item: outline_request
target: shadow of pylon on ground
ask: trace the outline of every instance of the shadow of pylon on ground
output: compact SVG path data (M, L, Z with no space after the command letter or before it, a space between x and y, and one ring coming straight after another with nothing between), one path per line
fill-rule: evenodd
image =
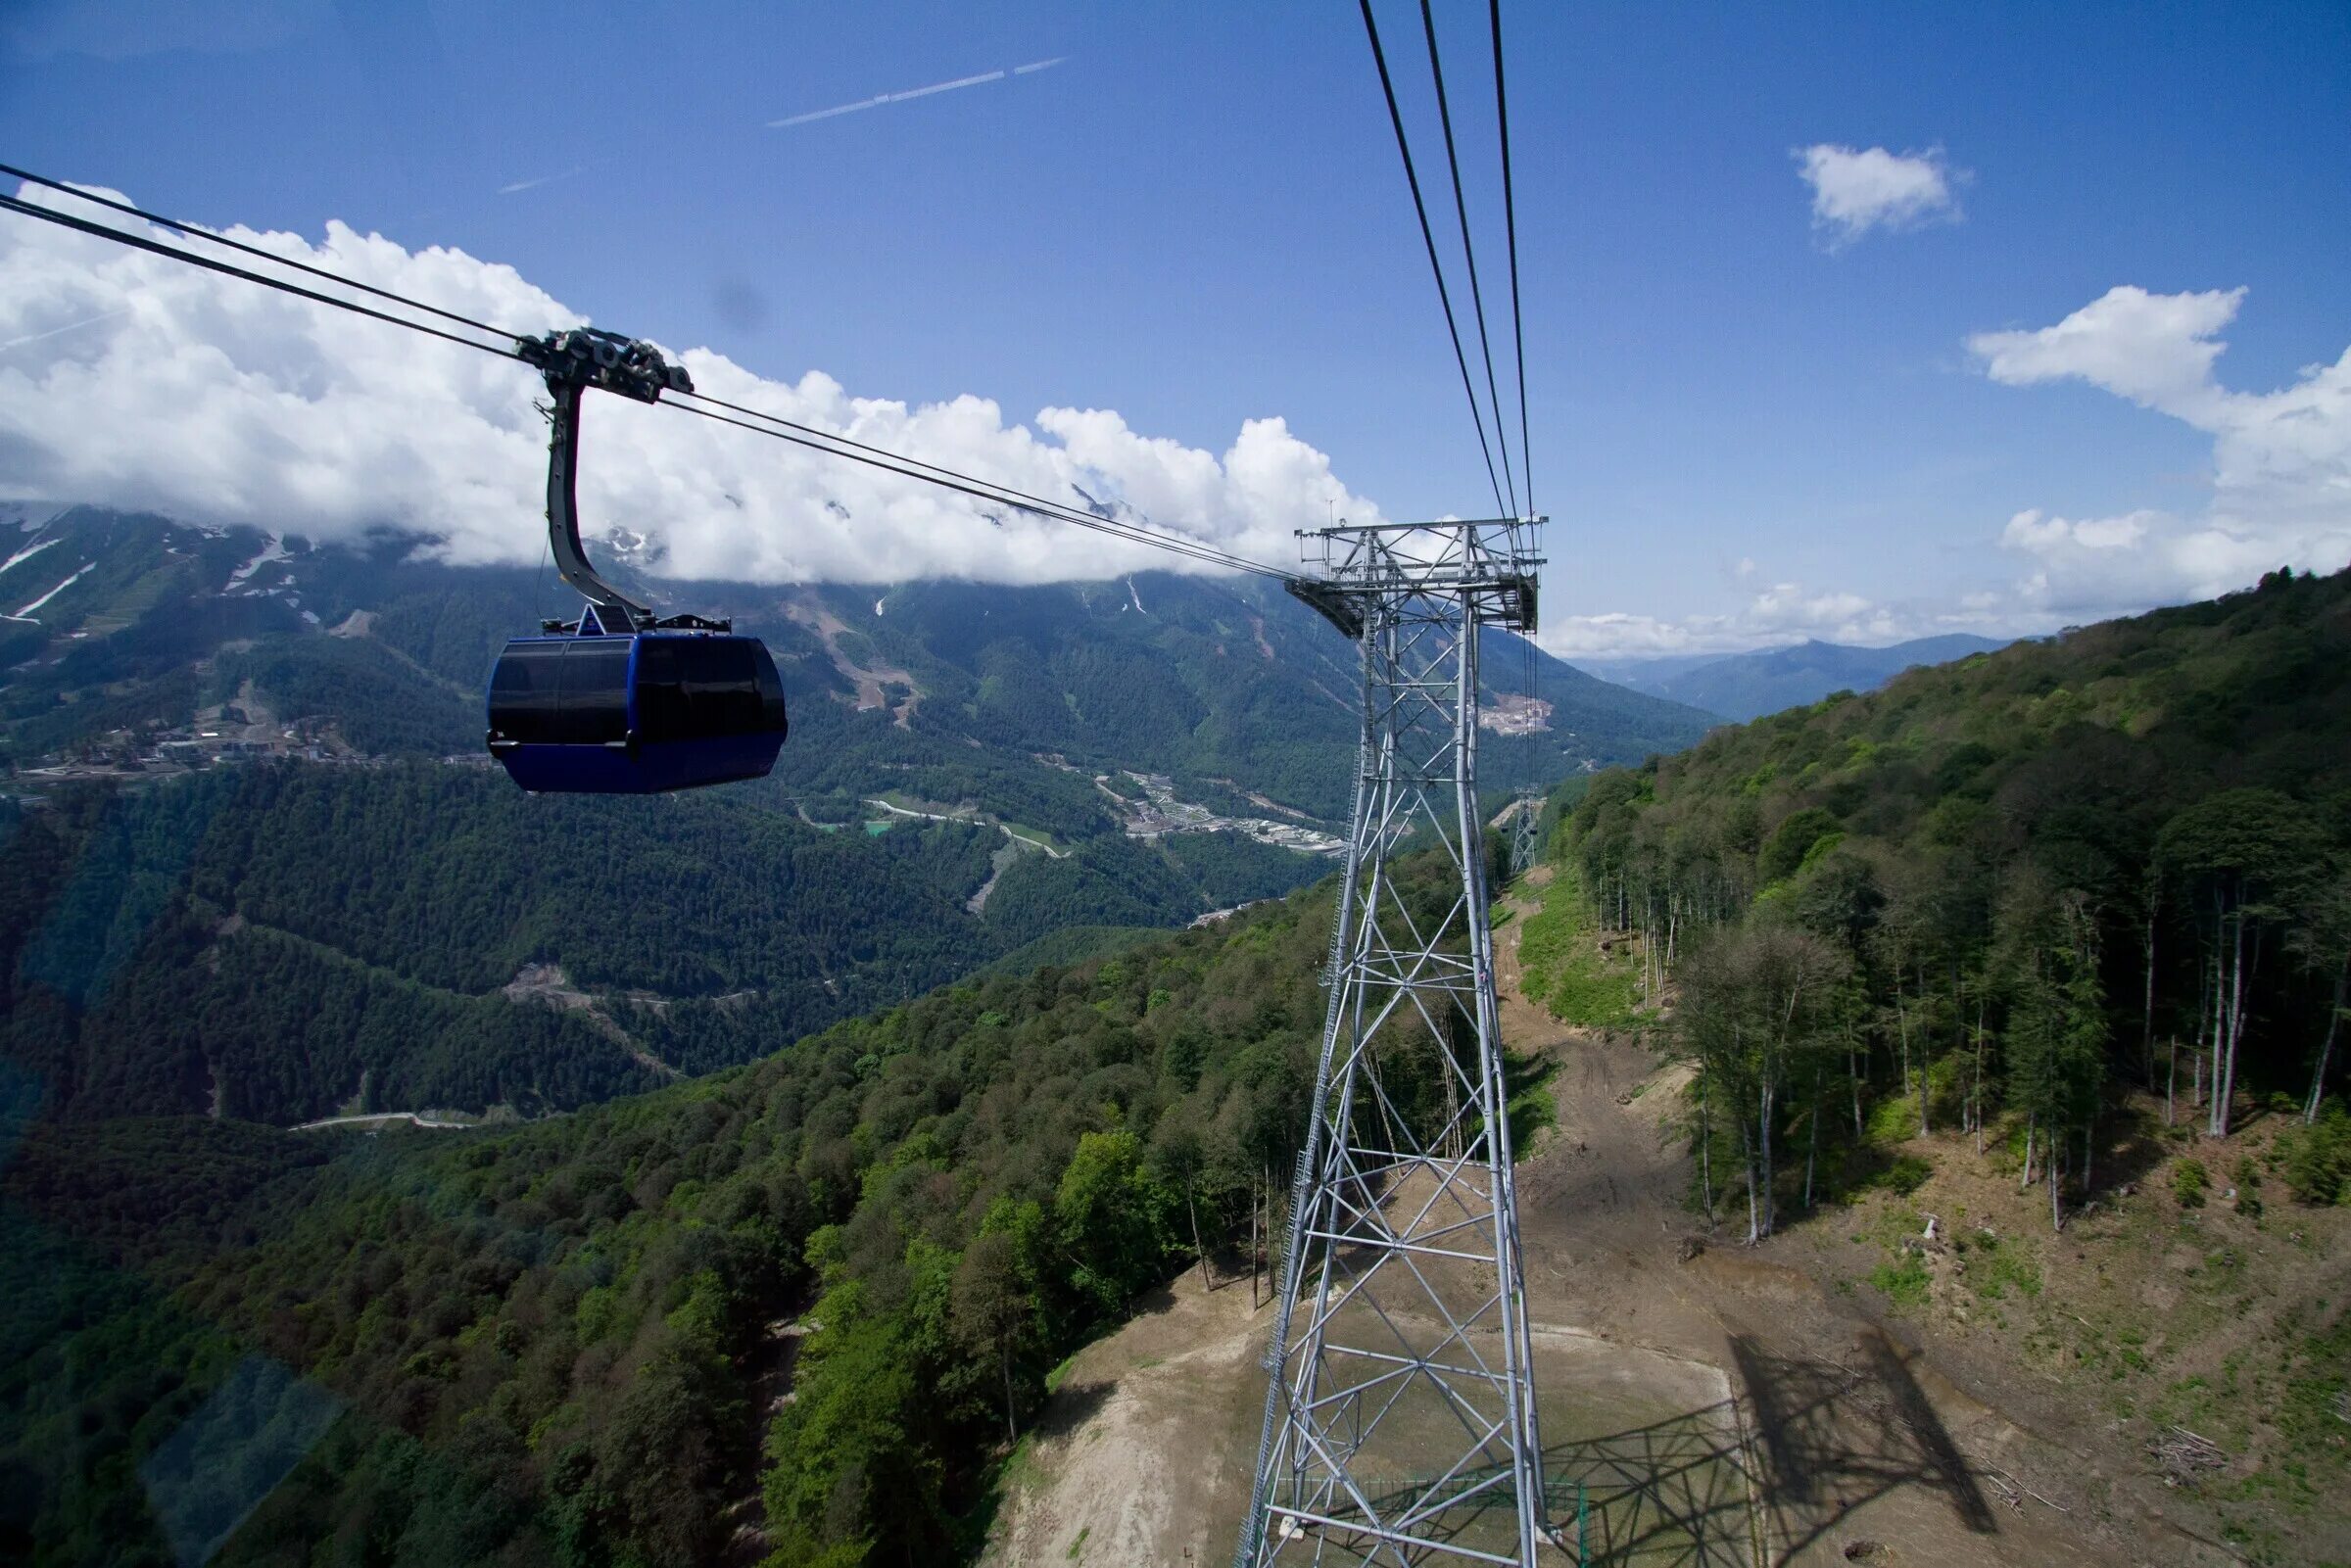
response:
M1775 1355L1747 1336L1733 1336L1732 1351L1745 1395L1746 1432L1734 1402L1709 1404L1636 1428L1552 1445L1544 1454L1548 1512L1569 1555L1599 1568L1748 1568L1758 1556L1777 1564L1801 1554L1854 1508L1903 1487L1940 1496L1970 1534L1993 1535L1999 1528L1973 1467L1942 1422L1895 1345L1873 1333L1855 1365ZM1479 1492L1485 1471L1458 1476L1456 1494L1474 1494L1465 1510L1510 1506L1508 1488Z
M1727 1400L1630 1430L1548 1446L1545 1454L1546 1512L1569 1557L1595 1564L1639 1564L1643 1568L1752 1568L1754 1544L1751 1492L1736 1409ZM1423 1520L1417 1528L1431 1539L1457 1539L1484 1529L1485 1516L1515 1507L1499 1466L1467 1468L1450 1479L1446 1492L1461 1500L1439 1519ZM1425 1478L1372 1496L1373 1510L1390 1517L1424 1498ZM1343 1560L1369 1560L1370 1543L1333 1533L1327 1544L1359 1553Z
M1966 1532L1992 1535L1999 1526L1974 1472L1893 1342L1873 1332L1865 1337L1860 1365L1775 1356L1747 1335L1732 1335L1731 1350L1744 1388L1759 1469L1758 1494L1778 1541L1773 1560L1791 1558L1817 1540L1850 1510L1899 1488L1918 1488L1941 1496Z

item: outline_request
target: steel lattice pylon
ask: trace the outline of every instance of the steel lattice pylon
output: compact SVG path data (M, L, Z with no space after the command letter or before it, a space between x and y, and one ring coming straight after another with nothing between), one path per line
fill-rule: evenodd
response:
M1540 791L1531 786L1522 788L1511 810L1512 832L1510 865L1512 877L1521 876L1534 865L1541 847L1538 830L1545 802Z
M1307 1138L1298 1162L1275 1321L1265 1358L1269 1388L1254 1489L1235 1568L1291 1562L1407 1564L1448 1559L1529 1565L1548 1532L1521 1270L1476 777L1479 631L1490 623L1531 634L1535 615L1531 520L1328 528L1304 536L1323 577L1293 589L1358 641L1362 662L1364 726L1349 850L1326 977L1328 1008Z

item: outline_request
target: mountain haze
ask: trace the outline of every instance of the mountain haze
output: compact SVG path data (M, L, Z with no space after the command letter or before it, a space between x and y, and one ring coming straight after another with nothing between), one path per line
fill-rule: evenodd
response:
M1598 678L1740 722L1815 701L1837 690L1872 691L1908 668L1944 663L2006 645L2003 641L1968 634L1946 634L1875 648L1811 641L1790 646L1723 656L1686 655L1651 659L1580 660L1579 665Z

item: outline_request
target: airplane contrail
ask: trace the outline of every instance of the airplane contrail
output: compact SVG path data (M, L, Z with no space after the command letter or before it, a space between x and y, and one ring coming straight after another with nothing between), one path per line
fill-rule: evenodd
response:
M580 166L572 169L553 174L517 181L499 187L497 194L503 197L520 193L548 184L571 178L586 171L588 166Z
M910 89L884 93L862 100L768 121L767 128L786 128L884 106L988 83L1044 71L1065 62L1068 57L1057 57L1015 67L1008 71L998 70Z
M61 326L0 343L0 352L4 352L101 322L129 312L136 307L126 306L120 309L108 311Z

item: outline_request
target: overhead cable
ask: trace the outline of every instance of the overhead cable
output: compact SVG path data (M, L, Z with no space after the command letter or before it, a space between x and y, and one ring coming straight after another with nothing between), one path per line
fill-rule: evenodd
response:
M1506 514L1503 492L1472 383L1444 274L1390 73L1369 0L1358 0L1374 59L1437 289L1499 514Z
M0 193L0 210L12 211L67 228L182 261L203 268L255 283L390 324L424 333L463 347L508 358L517 358L510 345L485 344L415 320L397 316L359 303L322 294L281 278L273 278L145 236L119 229Z
M945 471L923 472L929 465L805 427L775 428L790 422L759 423L686 402L672 394L659 404L942 488L1002 506L1196 559L1206 564L1285 580L1297 575L1205 546L1039 500L985 481ZM774 419L745 409L756 419ZM693 395L700 403L717 402Z
M754 426L735 418L722 421L871 465L883 467L1020 510L1180 553L1215 564L1284 580L1297 575L1243 557L1208 544L1093 513L996 482L980 478L697 391L673 395L764 423Z
M518 335L505 329L348 277L325 268L277 255L266 249L163 215L112 198L0 163L0 174L20 179L105 208L133 216L192 238L197 238L357 290L488 333L509 339Z
M1494 368L1490 338L1482 305L1482 293L1466 213L1465 199L1452 120L1443 77L1431 0L1421 0L1421 12L1449 173L1454 195L1463 255L1495 425L1495 442L1500 451L1504 483L1510 499L1510 515L1520 515Z
M520 360L512 335L502 328L233 240L2 164L0 172L108 207L185 235L207 239L406 308L455 321L504 340L487 344L433 325L263 273L155 238L0 193L0 208L61 227L114 242L504 358ZM697 401L767 422L766 426L673 403L688 411L1013 509L1190 558L1203 564L1284 580L1297 576L1204 543L1101 516L966 474L724 401L696 395ZM767 427L780 424L797 435Z
M1509 261L1513 344L1517 377L1517 399L1521 429L1520 475L1526 494L1527 514L1537 514L1531 479L1531 450L1529 445L1523 333L1515 225L1501 9L1501 0L1491 0L1489 4Z

